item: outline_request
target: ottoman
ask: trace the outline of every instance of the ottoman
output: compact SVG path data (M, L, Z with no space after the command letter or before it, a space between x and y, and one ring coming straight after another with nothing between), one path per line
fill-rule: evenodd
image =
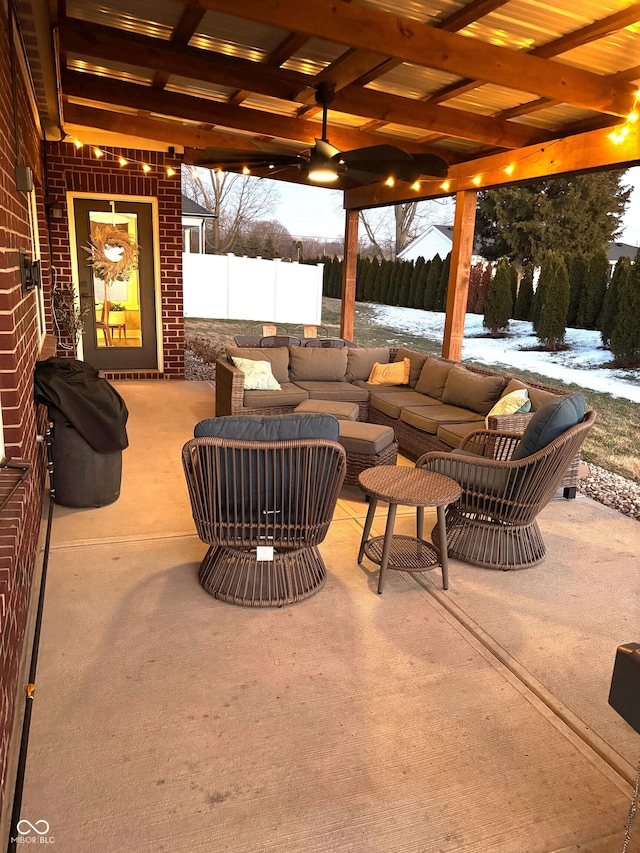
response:
M381 465L396 465L398 445L392 428L376 424L345 420L339 422L339 441L345 449L347 460L347 470L344 482L350 485L358 485L358 475L365 469Z
M318 413L332 415L339 421L357 421L359 412L359 407L357 403L343 402L335 402L328 400L320 400L308 399L298 404L294 410L297 413Z

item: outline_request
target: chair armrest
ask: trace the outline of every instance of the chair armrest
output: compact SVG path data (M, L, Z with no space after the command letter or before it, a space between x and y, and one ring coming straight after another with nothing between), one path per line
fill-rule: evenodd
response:
M243 409L244 393L244 374L235 366L224 360L216 360L216 383L215 387L216 397L215 416L221 416L241 413Z
M486 458L504 461L510 459L521 438L521 433L517 432L487 429L475 431L464 437L460 445L460 449L467 451Z
M487 429L513 433L522 434L534 414L530 412L487 416Z

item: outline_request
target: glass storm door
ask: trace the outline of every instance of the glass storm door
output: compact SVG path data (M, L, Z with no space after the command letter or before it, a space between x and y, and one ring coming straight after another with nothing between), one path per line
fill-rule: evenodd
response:
M74 213L81 310L84 314L83 345L84 360L101 370L157 369L157 352L152 204L103 199L74 199ZM86 249L93 246L93 254Z

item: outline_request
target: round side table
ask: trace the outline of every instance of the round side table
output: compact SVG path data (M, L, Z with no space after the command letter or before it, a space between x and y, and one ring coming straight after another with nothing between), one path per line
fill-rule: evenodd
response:
M462 490L458 483L442 474L404 466L381 466L364 470L358 477L360 486L370 498L370 502L358 556L358 563L362 564L363 555L380 566L378 594L382 594L387 569L408 572L423 572L439 566L442 572L443 588L448 590L448 562L445 519L445 507L459 498ZM417 510L416 519L416 537L393 535L397 505L415 506ZM424 507L436 507L440 537L439 549L424 540ZM385 535L369 539L378 499L389 503Z

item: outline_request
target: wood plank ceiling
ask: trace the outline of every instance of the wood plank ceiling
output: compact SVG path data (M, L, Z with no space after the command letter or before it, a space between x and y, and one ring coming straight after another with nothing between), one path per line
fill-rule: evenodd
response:
M196 159L207 145L255 152L266 144L286 150L304 151L321 135L320 114L314 98L316 85L325 81L336 89L328 116L328 139L340 150L390 143L412 152L434 152L454 165L622 123L634 107L640 78L640 3L562 0L552 7L539 0L352 0L198 0L188 3L162 0L50 0L51 25L58 54L64 131L81 137L84 128L98 129L136 137L185 148L186 162ZM290 169L274 177L304 181L304 174Z

